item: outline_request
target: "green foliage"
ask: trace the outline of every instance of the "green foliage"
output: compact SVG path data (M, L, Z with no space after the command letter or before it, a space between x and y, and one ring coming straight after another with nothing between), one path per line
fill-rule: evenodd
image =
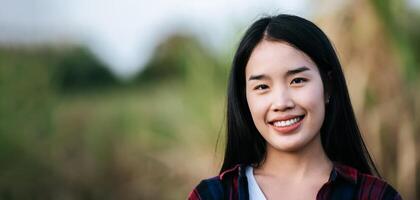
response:
M113 74L100 62L85 48L76 48L71 50L60 57L58 59L54 69L54 78L57 89L64 92L69 91L92 89L97 89L103 87L115 85L117 81Z
M141 84L146 84L152 82L156 83L157 82L171 80L182 80L184 81L190 78L191 76L196 77L196 75L201 78L213 75L219 76L218 81L224 81L226 76L226 66L221 66L217 64L217 60L204 48L202 47L194 37L183 35L174 35L159 46L155 51L155 55L147 65L143 71L135 78L135 81ZM191 74L194 70L202 74ZM206 72L210 72L212 74L206 74ZM220 82L216 82L217 85Z
M186 63L188 62L189 53L186 49L192 46L196 46L196 43L190 41L186 38L181 36L176 37L172 37L166 42L161 44L155 51L155 55L149 63L145 68L143 72L139 73L135 80L141 84L144 84L152 82L162 81L170 79L185 79L187 65L186 67Z
M49 175L47 158L48 145L45 141L50 135L52 131L51 117L55 99L54 91L51 86L50 72L49 67L54 62L50 59L52 52L48 50L42 52L31 50L6 49L0 51L0 89L1 93L0 104L0 199L44 199L47 194L45 190L48 186L48 181L42 177ZM32 196L31 193L43 194Z
M184 36L175 36L162 43L155 56L142 74L131 82L120 84L107 69L83 48L41 49L5 49L0 52L0 91L2 95L0 101L0 199L183 199L191 188L190 182L191 177L185 176L184 162L180 158L187 158L188 154L201 152L193 149L200 149L205 152L214 147L214 142L222 122L224 95L227 74L226 67L222 65L192 38Z

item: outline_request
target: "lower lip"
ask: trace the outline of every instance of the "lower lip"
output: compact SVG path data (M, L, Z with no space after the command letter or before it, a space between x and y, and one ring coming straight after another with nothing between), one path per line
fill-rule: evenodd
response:
M284 133L285 134L293 131L297 129L301 125L303 120L305 119L303 117L300 121L292 125L284 127L277 127L271 124L270 125L277 131L281 133Z

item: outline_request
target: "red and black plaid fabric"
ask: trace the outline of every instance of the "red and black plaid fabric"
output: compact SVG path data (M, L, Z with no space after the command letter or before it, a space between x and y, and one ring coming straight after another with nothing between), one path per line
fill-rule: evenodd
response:
M356 169L342 164L334 163L333 169L330 175L329 181L322 186L317 195L317 200L397 200L401 200L401 197L397 191L383 180L376 177L358 172ZM225 171L218 176L201 181L189 195L188 200L208 200L212 199L217 200L249 200L247 179L245 173L246 165L238 165L233 168Z

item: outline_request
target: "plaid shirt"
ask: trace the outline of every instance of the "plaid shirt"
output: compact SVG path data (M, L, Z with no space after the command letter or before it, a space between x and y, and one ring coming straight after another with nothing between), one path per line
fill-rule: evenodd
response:
M352 199L361 200L375 200L379 199L388 200L401 200L402 198L395 189L384 181L376 177L358 172L355 168L336 163L335 163L328 182L324 184L318 192L316 199L321 200L329 199L336 200L348 200ZM248 200L248 185L245 173L246 165L237 165L233 168L225 171L218 176L201 181L197 187L190 193L188 199L191 200L223 200L221 199L230 200Z

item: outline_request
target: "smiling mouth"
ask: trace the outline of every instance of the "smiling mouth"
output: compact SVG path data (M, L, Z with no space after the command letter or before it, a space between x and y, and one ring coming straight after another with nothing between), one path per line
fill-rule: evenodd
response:
M269 122L269 124L270 124L276 127L287 127L292 126L300 122L305 116L306 115L300 115L302 116L298 116L294 118L288 120L276 121Z

